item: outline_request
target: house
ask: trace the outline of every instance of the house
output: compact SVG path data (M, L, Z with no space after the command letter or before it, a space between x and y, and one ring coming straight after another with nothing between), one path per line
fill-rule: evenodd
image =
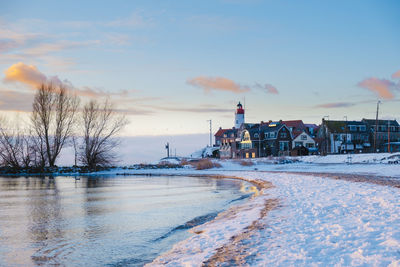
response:
M232 147L236 145L235 142L237 131L235 128L229 129L224 129L220 128L218 132L215 135L216 145L219 146L219 157L223 159L230 158L234 157L233 156L233 149Z
M233 152L233 158L254 158L270 156L277 156L288 155L292 147L292 135L289 128L280 121L276 122L269 121L268 123L260 122L262 123L256 124L244 123L238 130L235 145L232 146Z
M233 158L254 158L259 157L259 148L261 140L260 131L260 125L258 124L243 123L237 132L236 144L233 148L234 153Z
M369 141L368 125L361 121L349 121L327 120L323 119L320 127L317 134L317 138L319 142L319 149L322 154L347 153L358 153L369 152L371 145Z
M318 125L314 124L304 124L306 128L308 134L313 138L315 138L317 134L319 127Z
M395 120L384 120L366 119L362 119L362 122L366 124L368 129L368 133L371 146L369 152L400 152L400 147L398 144L400 141L400 130L399 123Z
M316 143L313 137L315 137L315 131L318 127L317 125L313 124L304 124L302 120L292 120L290 121L282 121L283 124L287 126L290 130L292 134L293 139L292 142L292 148L299 147L303 146L310 150L311 153L316 153Z
M226 137L226 131L230 130L228 129L223 129L220 127L218 131L214 134L215 140L215 144L216 146L220 146L222 143L223 138Z
M290 130L282 121L276 122L269 121L268 123L261 123L260 131L262 134L262 138L263 138L260 151L260 155L265 157L266 156L278 156L289 155L289 153L292 148L292 134Z
M299 147L304 147L308 149L310 154L316 153L317 152L316 143L314 139L305 131L300 132L302 133L298 133L298 134L293 136L292 147L292 148Z

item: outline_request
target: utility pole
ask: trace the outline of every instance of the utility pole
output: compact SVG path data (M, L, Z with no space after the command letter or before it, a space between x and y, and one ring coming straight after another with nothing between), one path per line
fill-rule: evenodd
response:
M376 142L377 144L377 138L378 122L378 118L379 108L379 104L382 102L380 101L377 102L376 118L375 130L374 135L374 153L378 152L377 151Z
M326 151L325 155L329 154L328 153L329 146L328 141L329 141L328 130L328 126L326 122L325 123L325 134L324 132L326 147ZM328 120L327 120L329 123L329 115L327 115L323 117L323 121L325 118L326 116Z
M348 129L347 120L347 116L344 116L345 120L345 145L346 153L348 153L348 145L347 147L348 139Z
M388 153L391 153L390 148L390 120L388 120Z
M210 147L212 147L212 120L210 119L211 120L207 120L209 123L210 127L209 131L210 129Z
M258 149L259 147L258 152L258 157L261 158L261 123L260 121L259 128L259 134L258 132L259 138L259 145Z

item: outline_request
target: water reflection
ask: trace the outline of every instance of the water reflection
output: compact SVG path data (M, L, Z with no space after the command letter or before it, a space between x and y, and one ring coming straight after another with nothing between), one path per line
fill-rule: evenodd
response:
M106 177L82 177L78 180L73 177L42 177L14 178L0 177L0 266L63 265L76 266L129 265L133 266L142 265L169 248L174 243L190 235L182 225L192 225L194 221L198 223L199 218L213 218L209 215L227 208L231 202L242 198L245 194L239 191L241 182L236 181L185 177Z

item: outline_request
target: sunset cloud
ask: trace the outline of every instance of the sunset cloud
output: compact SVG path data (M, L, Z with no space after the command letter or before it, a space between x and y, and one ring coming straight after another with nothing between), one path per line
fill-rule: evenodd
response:
M279 94L277 88L272 85L267 83L263 85L259 83L257 83L253 86L244 85L236 82L227 78L221 77L210 77L201 76L190 79L187 83L195 87L203 89L207 93L213 90L220 91L224 91L236 93L242 93L251 91L253 89L258 89L270 94Z
M81 88L75 88L71 82L67 80L62 80L57 76L47 76L43 73L39 71L37 67L33 65L28 65L20 62L15 64L14 64L5 71L5 75L4 82L9 83L17 83L24 84L28 86L33 89L37 89L42 83L51 83L56 86L62 86L72 91L78 95L81 96L93 98L102 97L114 96L123 97L127 97L131 91L125 90L121 90L117 92L107 92L101 89L97 88L93 88L85 86Z
M398 89L398 85L391 81L386 79L381 79L373 77L365 79L364 80L358 83L358 86L365 88L379 95L379 97L386 99L393 99L394 97L392 90Z
M392 74L392 79L399 79L400 77L400 70L398 70L398 71Z
M33 88L36 88L48 80L46 76L38 70L36 66L30 65L25 64L21 62L14 64L5 71L5 75L4 82L16 82L28 85Z
M229 79L222 77L208 77L201 76L193 78L187 81L187 83L191 85L202 89L206 92L210 92L213 90L220 91L224 91L236 93L242 93L250 91L250 89L248 86L244 86L237 83Z
M317 108L343 108L350 107L355 105L354 103L342 102L336 102L334 103L328 103L315 106Z

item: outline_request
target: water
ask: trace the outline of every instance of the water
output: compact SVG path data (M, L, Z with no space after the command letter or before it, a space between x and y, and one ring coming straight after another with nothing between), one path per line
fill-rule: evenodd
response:
M212 219L221 211L245 199L246 194L239 191L242 182L236 180L183 177L156 177L127 176L123 177L83 178L76 180L72 177L40 178L12 178L0 177L0 266L66 265L71 266L141 266L171 248L173 244L190 236L188 229Z

